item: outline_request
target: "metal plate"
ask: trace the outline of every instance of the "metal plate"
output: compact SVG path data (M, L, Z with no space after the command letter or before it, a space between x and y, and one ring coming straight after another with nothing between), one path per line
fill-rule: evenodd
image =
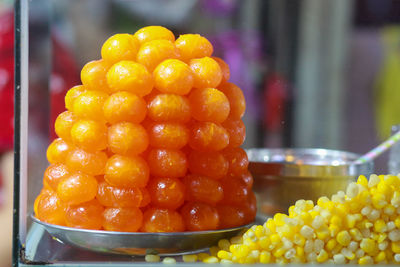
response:
M253 224L250 224L239 227L220 230L206 231L187 232L169 233L119 232L79 229L50 224L40 221L31 214L32 222L42 225L52 237L61 242L84 249L97 252L116 254L143 256L147 254L172 255L180 255L202 251L216 244L220 239L233 237L248 229Z

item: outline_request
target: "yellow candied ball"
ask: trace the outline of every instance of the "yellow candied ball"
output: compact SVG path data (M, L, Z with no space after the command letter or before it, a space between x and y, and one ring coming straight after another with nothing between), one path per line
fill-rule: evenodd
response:
M87 151L92 152L103 150L107 147L107 128L105 124L101 122L90 120L80 120L75 122L71 129L71 136L73 144Z
M68 90L65 96L65 107L70 111L72 111L73 107L73 104L76 98L81 94L86 91L86 88L82 85L78 85L73 87L69 90Z
M150 93L153 87L153 81L152 76L144 66L140 64L133 61L127 61L123 60L113 65L110 69L107 74L107 81L109 86L113 92L122 91L127 91L137 95L141 97L146 95Z
M168 40L172 42L176 41L175 40L175 37L173 33L168 29L164 27L160 26L148 26L140 29L134 34L134 37L138 40L140 44L142 44L149 41L156 40Z
M82 68L81 73L81 79L82 83L88 90L92 90L103 91L108 93L109 89L107 84L106 75L110 67L110 64L103 60L94 60L96 61L91 61L89 62Z
M137 52L139 47L139 43L137 39L133 35L129 34L115 34L106 40L102 47L101 51L101 55L104 60L108 63L113 64L119 61L124 60L135 60Z
M73 112L76 117L101 121L104 121L103 108L104 103L109 96L105 92L99 91L87 90L78 96L75 100L73 104Z

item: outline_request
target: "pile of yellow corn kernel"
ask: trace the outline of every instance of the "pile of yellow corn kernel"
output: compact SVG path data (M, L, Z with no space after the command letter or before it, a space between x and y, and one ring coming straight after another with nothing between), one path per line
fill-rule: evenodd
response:
M210 249L210 254L201 253L197 255L197 260L209 263L241 263L245 264L258 263L322 263L343 264L347 263L364 265L369 264L400 263L400 177L392 175L384 175L378 176L374 174L368 179L364 176L360 176L357 181L349 184L345 193L341 191L329 198L324 196L319 198L315 206L312 201L299 200L289 208L289 215L279 213L269 219L262 225L253 226L242 236L229 240L220 240L218 246ZM183 262L190 259L183 258Z

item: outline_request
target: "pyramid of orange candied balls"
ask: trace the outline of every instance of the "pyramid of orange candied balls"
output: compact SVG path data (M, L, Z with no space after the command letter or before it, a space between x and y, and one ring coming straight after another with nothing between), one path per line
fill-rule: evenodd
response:
M34 205L35 216L42 221L53 224L88 229L130 232L173 232L211 230L239 226L253 221L256 213L255 195L251 190L253 179L248 170L248 159L244 150L240 148L245 138L245 127L241 119L245 111L245 99L240 88L229 82L229 66L220 58L212 57L213 47L207 39L197 34L185 34L176 39L171 31L161 26L147 26L133 34L117 34L106 40L101 49L102 59L89 62L81 69L81 84L71 88L65 96L66 111L60 114L55 123L55 130L58 136L48 147L47 156L50 165L44 173L43 188Z

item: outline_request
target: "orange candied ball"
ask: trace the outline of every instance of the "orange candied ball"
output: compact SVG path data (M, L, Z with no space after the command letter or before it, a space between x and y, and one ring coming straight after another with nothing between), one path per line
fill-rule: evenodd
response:
M239 148L228 148L222 151L224 157L228 160L229 164L229 168L228 173L231 174L236 175L240 175L247 172L249 161L247 155L247 154L243 149L238 147Z
M65 96L65 107L70 111L74 110L73 109L73 104L76 98L81 94L86 91L86 88L82 85L77 85L68 90Z
M55 194L55 192L51 189L49 188L47 189L44 187L36 198L34 202L34 206L33 207L35 216L38 218L38 209L39 203L41 198L45 195Z
M217 203L222 200L224 192L222 187L220 183L216 180L205 176L195 175L189 175L184 178L184 184L186 188L186 200L190 201L194 201L203 202L211 205L215 205Z
M140 189L142 193L142 200L139 206L141 208L145 207L150 204L151 200L151 197L149 191L144 187L145 188L140 188Z
M44 222L52 224L61 225L61 226L65 225L65 206L62 202L60 198L54 193L42 193L37 197L38 201L37 202L37 206L35 214L38 219Z
M229 117L233 118L234 119L238 119L242 118L245 112L246 106L245 98L241 89L233 83L228 82L226 83L222 84L217 88L224 93L229 100L230 104L230 112Z
M79 148L76 148L69 153L66 158L66 164L69 170L72 172L80 171L94 176L104 174L106 162L108 157L107 157L106 153L99 151L91 153Z
M183 183L177 178L152 177L147 185L151 198L151 205L161 208L166 208L174 210L181 206L183 204L185 197L185 187Z
M218 63L213 59L209 57L205 57L201 58L196 58L191 60L189 65L193 72L194 76L194 88L215 88L221 83L222 77L222 72L220 67Z
M110 69L107 74L107 81L109 86L113 92L122 91L127 91L137 95L140 97L144 96L150 93L153 87L153 83L152 76L148 70L142 65L133 61L129 61L123 60L113 65Z
M149 179L149 168L145 160L138 156L132 156L128 157L119 155L114 155L108 159L105 169L105 181L114 186L121 187L145 187Z
M221 69L222 73L222 78L221 83L227 82L230 78L230 69L228 64L222 59L218 57L212 57L219 65Z
M44 184L47 184L52 190L56 191L59 182L70 174L69 170L67 169L66 165L59 163L55 164L52 164L45 170L43 180Z
M69 152L72 151L73 147L72 145L66 142L62 139L61 138L57 138L48 146L47 153L47 160L51 163L53 164L58 163L63 163L65 162Z
M111 66L110 64L103 60L97 60L88 62L82 69L81 72L81 79L82 83L88 91L89 90L102 91L108 93L110 90L107 83L106 75L108 71Z
M214 88L199 88L194 90L189 94L189 99L191 107L191 111L192 115L196 120L201 121L207 121L211 122L220 123L226 120L229 114L230 110L230 105L228 100L226 96L220 91Z
M129 92L121 91L110 95L104 103L103 110L104 116L107 121L112 124L125 121L135 123L139 123L143 121L146 116L147 110L146 102L140 97L134 94Z
M81 118L102 121L104 120L103 110L103 106L105 101L108 97L108 96L105 92L88 90L78 96L75 100L73 106L73 111L76 116Z
M153 176L164 177L181 177L185 176L187 169L187 161L186 156L183 152L179 150L165 149L153 149L149 151L147 158L150 170L150 172Z
M138 188L134 187L128 188L122 188L109 185L107 182L101 182L98 186L98 190L96 198L103 206L110 207L139 207L142 201L143 197L142 191Z
M246 135L246 129L244 124L242 120L239 119L237 120L229 118L221 124L228 131L230 138L228 147L238 147L242 145L245 139Z
M54 126L55 126L55 131L57 135L65 141L71 141L71 129L76 120L74 113L70 111L65 111L61 113L60 113L56 119Z
M225 178L220 180L224 193L222 201L221 199L221 204L236 205L241 205L241 204L246 202L248 198L249 194L249 192L251 192L243 182L238 179L235 179L229 176Z
M188 143L189 135L189 129L185 125L180 123L167 122L165 123L151 123L147 128L149 136L150 141L150 145L154 147L160 148L179 149L183 147Z
M98 230L102 228L103 218L102 214L105 208L95 199L93 200L75 205L69 206L65 213L65 220L67 226L76 228L85 229Z
M104 230L111 231L132 232L137 232L142 225L143 218L143 214L140 209L135 207L129 208L106 208L103 213L103 226Z
M134 35L138 41L142 44L149 41L156 40L168 40L172 42L176 41L175 40L175 37L173 33L168 29L164 27L160 26L147 26L138 30Z
M240 181L244 184L245 184L248 189L252 189L254 182L254 180L252 175L248 170L239 175L231 175L234 179L238 179Z
M249 223L253 222L256 216L257 210L257 200L255 195L253 191L250 190L249 193L247 201L243 202L241 206L243 209L245 213L245 223Z
M130 60L134 61L136 59L136 55L139 48L139 43L137 39L133 35L129 34L115 34L107 39L104 43L101 49L101 55L104 61L108 63L113 64L118 62L122 60Z
M139 154L145 151L149 144L149 140L148 135L144 127L139 124L135 124L128 122L123 122L112 125L108 129L108 144L111 151L117 154L126 155L134 155Z
M79 204L94 199L97 193L98 182L93 176L78 172L67 177L60 181L57 187L57 193L61 200L66 203L73 205Z
M219 218L219 229L223 229L237 227L245 224L246 223L246 219L245 217L246 215L243 209L235 206L227 205L217 205L216 208L218 212Z
M73 144L87 151L92 152L103 150L107 147L107 129L106 125L102 122L91 120L79 120L75 122L71 129L71 136Z
M192 174L197 174L207 176L215 179L219 179L227 175L229 165L228 161L224 157L221 152L204 152L193 150L188 154L188 165L189 169Z
M223 149L228 146L229 142L229 134L221 125L210 122L196 122L191 125L190 133L189 142L190 147L196 150L207 152L210 151L218 151Z
M141 46L137 54L137 62L143 65L151 72L163 61L167 59L177 59L180 55L178 50L175 46L173 42L166 40L153 40L145 43Z
M167 59L159 64L155 69L153 73L154 80L155 86L160 92L167 93L171 93L181 95L185 95L189 93L193 86L194 79L191 68L185 63L179 60L175 59Z
M148 209L144 212L143 219L143 224L141 230L143 232L182 232L186 229L181 215L176 211L168 209L158 208L153 207Z
M213 47L211 43L204 37L198 34L184 34L179 36L179 37L175 42L176 47L179 49L181 55L181 59L186 62L188 62L194 58L200 58L212 55L213 51Z
M187 230L191 231L195 231L214 230L218 228L219 222L219 218L217 210L213 207L207 204L199 202L188 202L181 208L180 212L182 216Z
M189 101L186 96L181 96L173 94L158 94L149 100L148 105L148 117L154 121L161 122L165 122L169 121L174 122L187 122L191 119L191 114Z

